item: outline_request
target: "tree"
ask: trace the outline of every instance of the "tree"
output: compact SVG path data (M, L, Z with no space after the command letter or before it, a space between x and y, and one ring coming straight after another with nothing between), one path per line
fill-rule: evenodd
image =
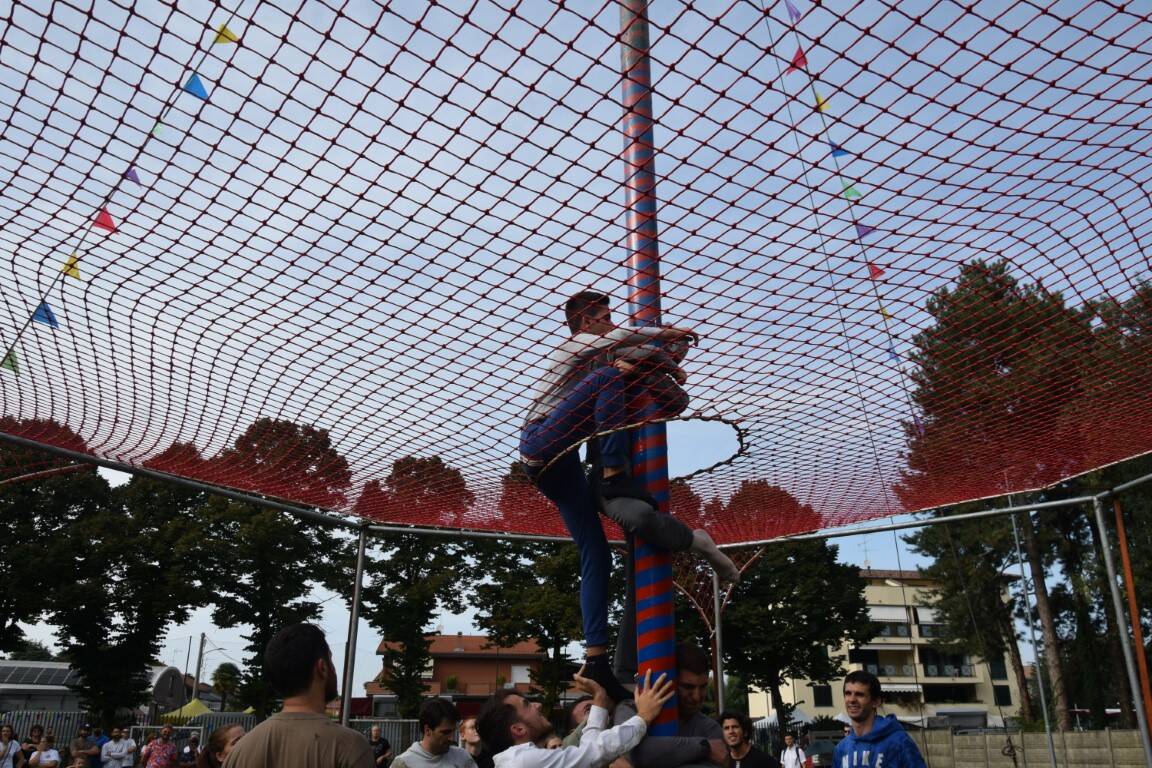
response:
M215 540L229 542L228 548L212 554L204 563L215 572L219 590L214 598L213 620L220 627L246 626L245 670L238 693L241 704L254 708L259 715L268 714L274 706L276 697L263 679L263 654L268 642L277 631L290 624L314 620L320 616L320 605L309 597L333 545L330 532L283 512L215 497L206 506L209 527Z
M468 571L463 542L410 534L390 534L376 538L365 569L369 581L363 592L364 616L390 645L381 682L397 695L397 709L403 717L415 717L424 691L423 674L431 658L426 634L432 621L442 609L463 610L464 586ZM356 507L357 514L366 515L391 510L435 515L438 523L457 525L474 500L460 472L436 457L407 457L397 460L385 481L372 480L366 483Z
M216 586L213 619L220 627L247 626L245 669L239 691L240 701L262 715L270 712L276 698L263 679L263 652L270 638L285 625L316 619L320 614L319 603L307 598L316 584L327 582L343 553L329 530L295 516L253 504L213 497L203 508L212 540L228 543L206 553L202 567L213 575ZM257 488L326 506L342 504L351 481L347 461L334 450L326 430L281 420L258 419L232 445L207 463L214 476L235 478L234 485Z
M58 661L59 659L55 653L45 644L38 641L25 639L21 642L21 646L8 654L8 658L12 660L35 661Z
M726 669L747 683L770 692L774 709L781 713L781 722L787 722L792 709L785 705L779 690L787 678L804 678L824 683L843 674L843 657L827 650L840 647L844 642L859 643L869 640L876 633L868 614L864 593L864 582L855 566L835 562L839 548L824 541L798 541L775 544L765 548L759 560L744 572L740 583L735 586L723 620Z
M211 683L214 691L221 696L221 711L227 711L228 698L234 694L238 688L242 679L242 672L236 664L229 662L223 662L215 669L211 676Z
M755 539L821 529L824 520L808 505L801 505L797 499L784 489L763 480L744 480L725 506L725 519L741 521L741 527L751 539ZM703 509L708 510L709 504Z
M1015 568L1015 550L1010 519L998 517L990 519L958 522L927 526L903 538L914 551L931 559L932 563L922 571L939 585L927 593L940 626L940 636L936 644L989 661L1008 655L1021 697L1020 716L1027 721L1032 719L1033 711L1017 637L1015 622L1016 611L1021 609L1013 595L1005 596L1005 589L1010 582L1007 572Z
M6 480L0 487L0 540L4 541L4 555L0 560L0 582L5 586L0 592L0 652L15 652L22 649L25 639L20 623L34 624L45 616L59 587L67 583L67 570L57 567L56 560L61 553L56 549L46 550L47 543L57 541L85 507L89 505L86 495L93 484L94 467L57 475L19 479L29 474L72 466L74 462L43 451L4 444L0 446L0 476ZM52 420L19 420L4 416L0 421L0 431L56 442L76 451L87 451L84 441L70 429Z
M548 713L556 707L571 678L571 660L564 650L582 636L582 617L578 590L573 588L579 581L579 552L571 543L530 543L492 541L473 549L477 570L485 575L485 580L474 585L472 602L477 608L476 624L488 633L491 643L505 646L526 641L535 641L547 655L539 671L532 672L532 684L542 695L543 710Z
M1088 315L1066 307L1062 296L1039 285L1022 285L1010 274L1007 260L989 263L978 260L962 265L955 287L938 290L925 306L936 322L915 337L912 399L922 415L919 423L906 426L909 439L907 466L896 489L906 509L937 507L959 489L975 498L992 490L1044 487L1083 465L1084 449L1078 408L1083 394L1083 362L1091 352L1094 341ZM1030 517L1023 516L1021 534L1031 568L1039 620L1049 652L1046 656L1061 730L1071 727L1054 617L1048 599L1043 560Z

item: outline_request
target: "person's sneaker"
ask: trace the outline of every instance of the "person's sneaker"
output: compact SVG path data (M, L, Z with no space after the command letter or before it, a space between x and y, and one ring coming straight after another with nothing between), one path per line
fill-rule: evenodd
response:
M657 503L648 491L626 471L622 471L608 478L600 477L597 486L597 492L601 499L605 501L618 498L628 498L640 500L648 504L654 508L658 508Z
M634 694L624 686L616 677L609 658L607 653L585 657L585 665L584 676L595 681L604 688L608 696L616 703L634 698Z

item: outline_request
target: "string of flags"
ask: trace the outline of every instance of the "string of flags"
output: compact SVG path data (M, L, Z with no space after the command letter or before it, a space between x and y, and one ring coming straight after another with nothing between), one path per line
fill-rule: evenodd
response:
M80 243L64 261L58 274L47 287L31 315L17 331L13 340L0 357L0 369L19 376L20 370L17 345L25 331L35 322L56 331L62 327L55 312L48 302L48 296L61 279L83 280L80 267L81 255L89 231L98 230L109 236L116 234L119 227L108 206L117 186L95 213L89 228L82 232ZM192 73L179 88L178 93L186 93L205 102L209 101L209 90L194 66ZM240 37L224 22L218 26L211 45L239 43ZM145 186L140 173L135 165L131 165L123 172L122 179L141 187ZM163 119L170 105L166 104L150 132L151 137L160 137L164 127Z
M886 273L884 268L872 261L866 261L867 275L881 320L885 340L884 349L888 360L895 364L903 379L906 375L901 365L903 359L896 347L897 339L889 324L895 318L882 302L879 286ZM809 73L809 81L817 114L829 112L829 100L816 89L816 82L809 72L809 62L796 27L805 15L792 0L783 0L791 23L791 28L798 43L789 65L784 71L785 76L798 72ZM866 248L864 244L865 239L877 233L876 227L862 222L855 211L859 210L855 204L864 197L856 182L842 177L840 164L836 162L836 174L840 175L841 195L849 204L849 211L855 231L855 238L862 250ZM839 144L831 140L828 123L824 120L824 131L833 161L852 156L852 153ZM912 409L913 426L917 434L924 436L924 427L920 416Z

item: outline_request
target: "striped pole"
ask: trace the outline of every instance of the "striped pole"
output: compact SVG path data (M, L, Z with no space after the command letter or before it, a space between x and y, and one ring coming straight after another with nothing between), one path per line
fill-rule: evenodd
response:
M621 0L623 117L627 239L629 275L628 288L629 319L633 326L658 326L661 322L661 303L656 200L656 193L647 0ZM654 678L661 673L676 677L675 647L674 591L670 553L652 548L636 536L634 556L638 672L642 678L646 670L652 670ZM664 423L652 423L635 431L633 445L633 474L657 500L661 512L668 513L670 497L667 464L667 437ZM673 697L648 732L660 736L677 735L678 724L677 702ZM650 400L643 406L646 414L652 413L655 405Z

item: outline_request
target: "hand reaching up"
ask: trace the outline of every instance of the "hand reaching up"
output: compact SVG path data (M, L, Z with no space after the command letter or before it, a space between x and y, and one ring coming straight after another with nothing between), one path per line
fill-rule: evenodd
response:
M674 680L662 673L653 684L651 668L646 673L643 681L636 691L635 702L637 710L637 714L649 724L657 718L666 702L672 698L675 688Z

